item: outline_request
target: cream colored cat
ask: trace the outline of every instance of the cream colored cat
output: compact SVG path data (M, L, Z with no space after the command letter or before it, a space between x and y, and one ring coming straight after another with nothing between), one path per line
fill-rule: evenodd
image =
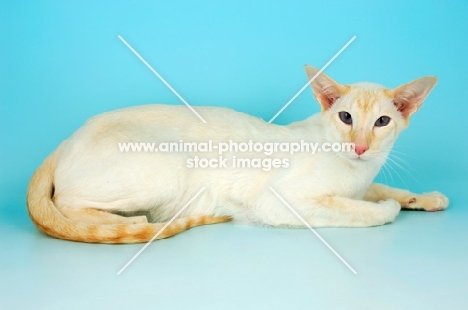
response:
M381 225L394 221L401 207L431 211L444 210L448 204L448 198L436 192L420 195L372 182L386 159L398 135L408 124L410 116L418 110L437 81L436 77L424 77L394 89L387 89L379 85L368 83L340 85L322 73L311 84L314 94L322 109L320 113L300 122L285 126L270 124L260 119L225 108L196 107L208 124L202 123L186 106L151 105L129 108L103 114L91 119L53 152L35 172L29 186L27 201L30 217L40 230L54 237L76 241L106 243L132 243L149 241L202 187L206 188L158 238L166 238L194 226L235 220L241 222L282 227L303 227L302 223L268 188L273 187L312 227L363 227ZM271 155L287 161L288 165L267 171L254 168L187 168L187 160L195 156L217 158L217 153L204 153L120 152L118 144L124 142L168 142L181 140L198 142L212 140L214 144L225 141L290 142L304 140L318 143L355 142L355 149L349 152L283 153ZM222 155L230 159L234 156L250 158L267 156L261 153L240 153L229 152ZM310 80L319 70L306 65L306 71ZM147 216L153 223L147 224Z

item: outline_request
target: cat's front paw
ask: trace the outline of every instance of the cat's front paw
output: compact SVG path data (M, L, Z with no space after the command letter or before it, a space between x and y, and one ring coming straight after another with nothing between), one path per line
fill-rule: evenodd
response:
M389 223L393 222L399 213L401 209L401 206L396 200L392 199L386 199L388 200L383 200L378 202L380 208L382 212L382 219L383 223L381 224Z
M432 212L439 211L446 209L449 203L449 199L444 195L438 192L431 192L429 193L425 193L421 195L422 201L422 207L424 210Z

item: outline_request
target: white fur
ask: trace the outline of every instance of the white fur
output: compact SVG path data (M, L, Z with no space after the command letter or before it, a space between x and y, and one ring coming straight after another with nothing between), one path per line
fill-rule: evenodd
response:
M378 95L384 87L367 83L354 85L348 94L339 99L331 108L300 122L285 126L269 124L260 119L225 108L195 107L208 123L202 123L186 106L151 105L129 108L103 114L90 120L59 147L59 158L54 178L55 182L54 202L59 210L93 208L114 212L148 211L152 213L152 220L160 222L167 221L202 188L206 187L205 192L190 205L181 216L201 215L232 216L236 221L275 226L302 226L300 222L268 188L273 188L313 226L367 226L378 225L393 221L400 210L400 205L393 199L377 202L363 201L363 197L378 172L400 131L405 127L404 118L399 114L390 98ZM294 154L278 153L272 156L287 158L290 164L288 168L279 168L266 172L261 169L250 168L198 169L186 167L186 159L198 155L206 158L208 154L119 152L118 142L176 142L180 140L188 142L204 141L225 142L231 140L242 142L250 140L257 142L297 142L301 140L320 143L327 142L351 142L347 126L338 119L338 111L347 110L355 117L356 126L367 132L374 130L373 134L377 136L375 143L371 144L368 152L359 157L354 152L346 153L320 152L314 155L303 153ZM354 102L367 91L373 92L376 103L371 110L364 114ZM382 115L392 115L392 124L384 128L373 128L373 122ZM223 157L267 157L261 153L225 153Z

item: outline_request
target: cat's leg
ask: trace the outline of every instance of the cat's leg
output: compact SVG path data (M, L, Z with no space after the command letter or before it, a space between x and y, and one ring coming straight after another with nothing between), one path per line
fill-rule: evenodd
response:
M70 219L78 222L82 222L96 224L137 224L148 223L146 216L137 216L127 217L92 208L86 208L80 209L68 207L64 207L59 209L62 214L66 217Z
M295 201L292 199L288 202L293 209L312 227L366 227L383 225L394 221L401 208L398 202L392 199L384 200L377 202L373 202L335 196L327 196L310 198L304 201ZM270 201L269 207L259 210L262 214L257 213L256 220L261 223L274 226L285 227L304 227L303 222L286 206L281 202L276 202ZM274 208L271 207L274 202Z
M420 194L415 194L405 190L393 188L377 183L372 183L365 194L364 199L368 201L374 201L374 202L391 198L399 202L403 209L420 209L428 211L438 211L446 209L449 203L448 198L439 192L435 192Z
M316 207L311 208L311 213L308 217L307 222L313 227L366 227L382 225L393 222L399 213L401 206L393 199L382 200L378 202L372 202L359 200L343 197L334 196L328 197L315 198Z

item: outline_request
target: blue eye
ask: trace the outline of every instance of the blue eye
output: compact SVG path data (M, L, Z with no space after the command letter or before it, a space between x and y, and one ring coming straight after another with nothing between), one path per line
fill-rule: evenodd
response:
M343 112L339 112L339 117L342 122L348 125L351 125L352 123L352 116L348 112L342 111Z
M386 116L382 116L378 118L375 123L375 126L380 127L387 126L389 123L391 119L390 117Z

